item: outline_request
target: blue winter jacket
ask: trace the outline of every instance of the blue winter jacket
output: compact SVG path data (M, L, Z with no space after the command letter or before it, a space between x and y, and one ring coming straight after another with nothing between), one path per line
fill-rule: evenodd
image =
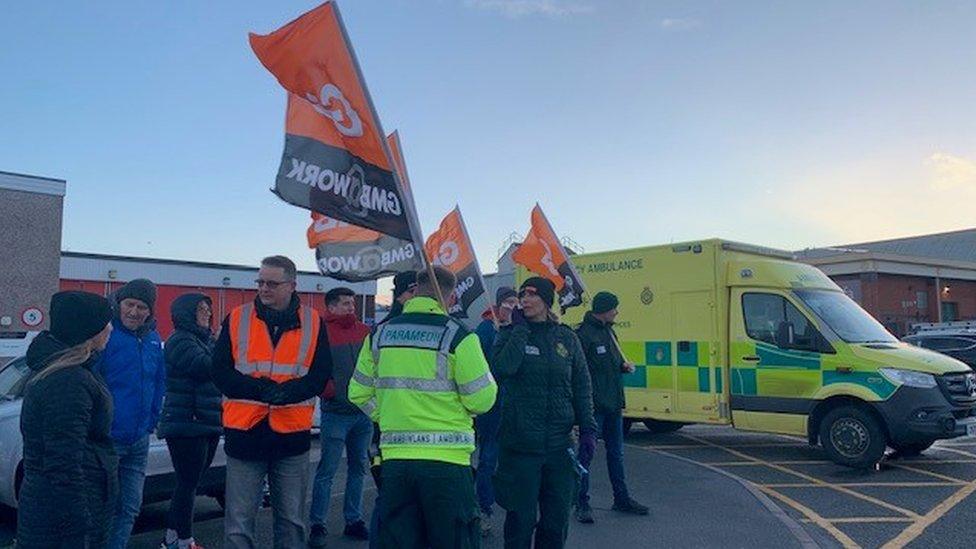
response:
M151 319L138 333L127 329L117 317L113 322L113 330L107 345L101 356L98 368L114 399L114 414L111 436L117 443L131 444L155 430L160 415L165 388L166 370L161 339L155 328L155 322Z

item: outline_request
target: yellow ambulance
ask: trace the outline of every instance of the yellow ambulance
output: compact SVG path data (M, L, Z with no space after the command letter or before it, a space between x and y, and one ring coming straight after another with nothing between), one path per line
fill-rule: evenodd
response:
M654 432L674 431L689 423L728 424L741 429L804 436L813 444L820 444L833 462L853 467L871 467L881 459L887 446L905 454L916 454L928 448L935 440L976 435L976 376L965 364L940 354L901 343L817 268L793 261L790 253L718 239L572 256L590 296L605 289L620 297L619 315L615 327L624 356L637 365L635 373L624 375L627 422L642 421ZM571 326L580 323L587 304L568 310L562 320Z

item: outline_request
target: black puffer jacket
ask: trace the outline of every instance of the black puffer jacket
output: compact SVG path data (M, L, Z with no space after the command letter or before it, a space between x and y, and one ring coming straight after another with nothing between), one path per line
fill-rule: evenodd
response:
M625 405L622 371L622 367L625 361L619 350L612 326L597 319L592 312L587 312L582 323L576 331L585 354L593 387L593 400L595 411L605 413L615 413L620 411Z
M210 329L199 326L196 321L196 309L201 301L212 302L208 296L193 293L182 295L174 301L170 309L175 331L166 342L164 353L167 371L165 397L158 432L159 438L208 436L220 434L222 430L221 414L222 408L222 395L212 381L210 375L213 341Z
M585 430L595 431L590 380L584 356L576 335L569 327L552 321L504 327L500 330L494 346L492 365L505 396L502 406L502 421L500 429L500 446L517 452L544 453L568 448L572 445L571 432L575 423Z
M97 359L93 357L83 364L61 368L38 377L51 362L51 357L66 348L46 330L38 335L28 348L27 361L33 376L26 388L21 414L21 429L24 445L24 478L20 494L17 533L18 547L100 547L105 543L118 492L117 468L118 461L110 434L113 415L112 397L102 379L92 369Z

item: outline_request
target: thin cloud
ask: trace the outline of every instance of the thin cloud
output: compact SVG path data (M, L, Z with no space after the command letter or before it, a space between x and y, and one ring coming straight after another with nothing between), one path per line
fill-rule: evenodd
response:
M700 20L692 18L664 18L659 23L660 28L667 31L686 31L699 28L702 24Z
M926 160L926 164L932 172L932 178L930 182L933 189L938 190L976 189L976 162L965 158L945 153L939 152L933 154Z
M526 16L539 15L557 17L584 14L594 11L594 7L588 4L570 3L559 0L465 0L465 6L485 11L494 11L511 18L518 18Z

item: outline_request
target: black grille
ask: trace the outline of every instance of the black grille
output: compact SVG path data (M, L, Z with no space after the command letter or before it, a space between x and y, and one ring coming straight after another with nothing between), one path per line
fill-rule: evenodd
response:
M970 372L958 373L947 374L937 377L941 389L953 404L961 406L971 406L976 404L976 373Z

